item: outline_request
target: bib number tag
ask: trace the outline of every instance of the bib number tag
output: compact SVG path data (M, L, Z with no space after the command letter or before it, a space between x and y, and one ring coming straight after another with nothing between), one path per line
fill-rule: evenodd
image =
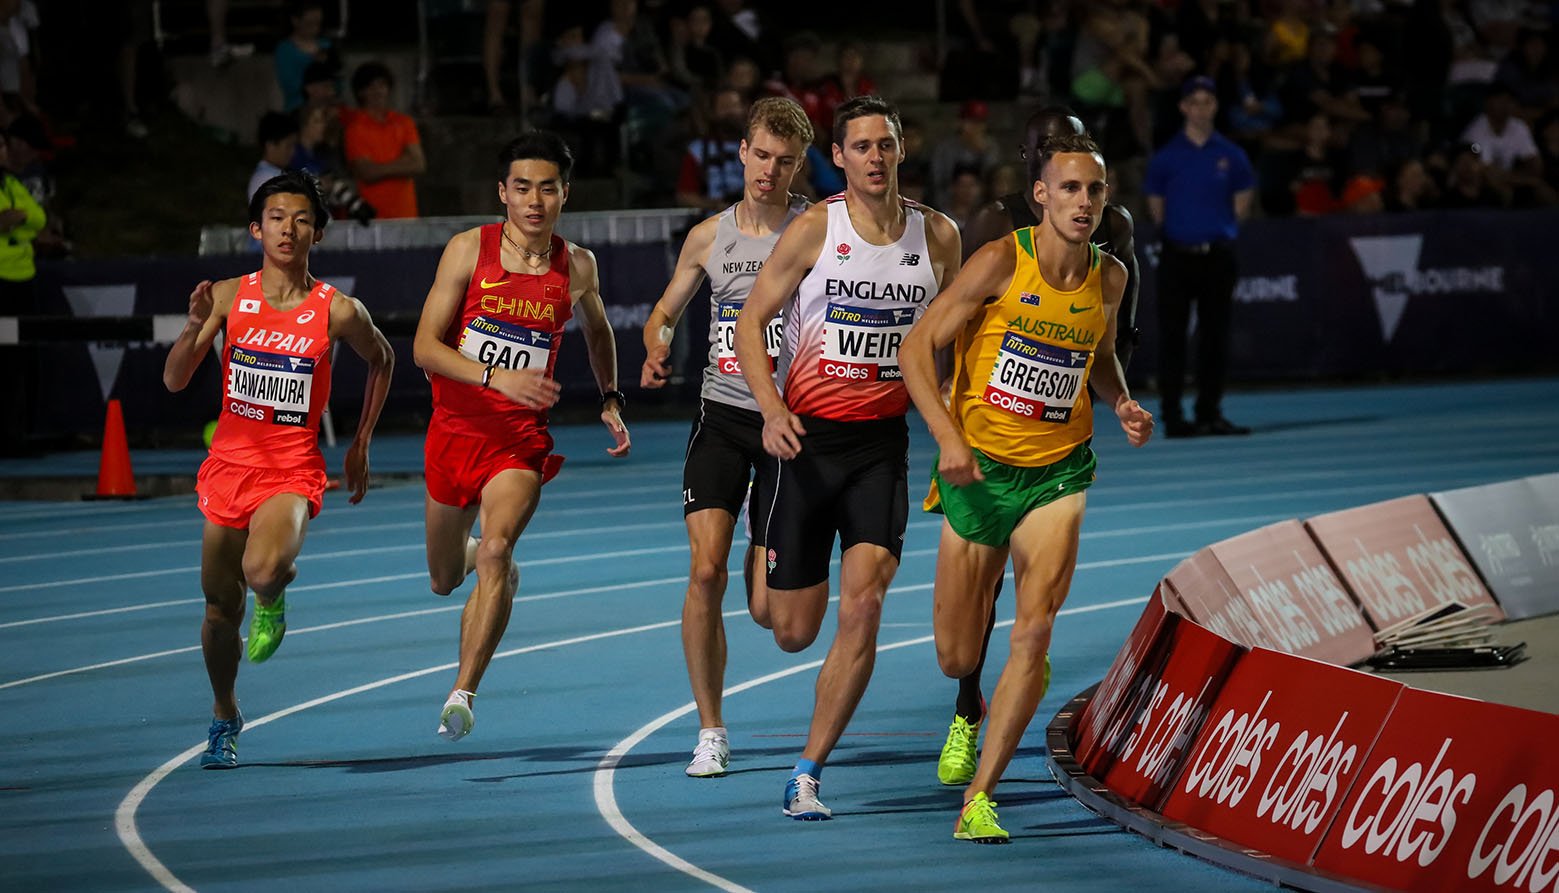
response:
M491 364L509 370L528 369L545 370L550 359L553 337L551 332L534 330L513 323L497 321L479 315L470 321L462 332L457 349L464 356L485 365Z
M717 328L717 368L723 374L740 376L741 370L735 349L735 327L742 305L734 302L723 302L718 305L716 318ZM773 372L783 338L783 312L776 314L765 329L765 347L770 359L770 372Z
M230 352L226 388L226 411L252 420L298 427L307 427L315 359L253 350L235 346Z
M865 381L902 381L902 373L897 361L899 346L918 316L919 307L873 308L847 306L830 303L827 309L823 334L823 349L819 372L825 378Z
M1063 348L1028 339L1010 331L1004 337L983 396L985 402L997 408L1021 417L1060 423L1069 421L1078 396L1082 390L1090 353Z

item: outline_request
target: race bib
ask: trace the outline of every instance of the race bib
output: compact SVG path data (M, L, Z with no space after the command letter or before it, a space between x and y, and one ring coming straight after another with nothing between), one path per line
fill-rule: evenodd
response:
M741 371L735 349L735 327L742 305L734 302L721 302L717 309L717 368L722 374L740 375ZM783 337L783 312L776 314L765 330L765 346L770 359L770 373L774 368L776 359L779 355Z
M235 346L230 351L226 392L226 411L252 420L299 427L307 426L315 359L253 350Z
M899 346L916 319L918 307L868 308L829 303L823 333L823 349L819 370L822 377L866 381L902 381L902 374L897 361Z
M512 370L525 369L545 370L550 357L553 333L530 329L514 323L493 320L479 315L470 321L462 332L457 349L464 356L483 364Z
M986 403L1021 417L1061 423L1069 421L1078 395L1082 390L1090 353L1063 348L1028 339L1009 331L1004 338L994 364L983 398Z

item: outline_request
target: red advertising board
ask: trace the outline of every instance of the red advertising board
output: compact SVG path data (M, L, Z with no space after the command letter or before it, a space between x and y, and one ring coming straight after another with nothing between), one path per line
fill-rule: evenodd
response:
M1086 771L1115 793L1154 810L1175 779L1227 674L1245 650L1186 619L1168 625L1163 644L1165 658L1156 668L1149 666L1140 671L1122 709L1118 710L1082 764Z
M1188 617L1231 642L1248 647L1275 647L1273 640L1255 616L1210 549L1203 548L1184 560L1167 575L1164 582L1185 607Z
M1373 633L1360 609L1300 522L1292 520L1274 524L1216 543L1209 547L1273 642L1271 648L1344 666L1358 662L1374 653Z
M1358 600L1371 624L1379 630L1452 601L1471 606L1487 605L1489 623L1504 620L1504 615L1426 496L1416 495L1313 517L1305 523L1324 554Z
M1276 651L1259 648L1242 657L1220 691L1173 789L1164 804L1162 814L1232 842L1298 863L1307 865L1364 763L1405 685L1391 680Z
M1405 690L1325 837L1314 863L1318 868L1397 889L1415 891L1553 891L1559 887L1559 759L1559 716L1420 690Z
M1127 704L1132 692L1137 691L1144 675L1155 672L1163 657L1161 646L1166 630L1180 619L1169 611L1159 595L1163 588L1161 583L1148 602L1136 625L1118 653L1111 667L1080 714L1072 734L1073 757L1081 765L1102 736L1109 723Z

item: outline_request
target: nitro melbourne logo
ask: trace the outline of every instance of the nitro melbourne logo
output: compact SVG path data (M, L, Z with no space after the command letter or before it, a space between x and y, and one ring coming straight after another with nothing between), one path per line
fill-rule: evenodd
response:
M1372 293L1381 323L1383 339L1389 343L1394 337L1409 297L1432 295L1505 292L1503 266L1419 268L1423 236L1416 234L1404 236L1357 237L1350 239L1350 245L1371 285Z

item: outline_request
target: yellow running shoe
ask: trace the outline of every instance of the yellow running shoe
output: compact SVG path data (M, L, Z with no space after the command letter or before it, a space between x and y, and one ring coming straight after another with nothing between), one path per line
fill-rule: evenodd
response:
M280 645L286 631L285 608L285 591L277 597L273 604L268 607L262 605L256 600L246 645L248 661L255 663L261 663L271 657Z
M939 780L943 785L966 785L973 779L977 766L980 723L971 723L956 713L939 758L937 772Z
M998 823L995 808L997 804L987 798L986 792L977 792L973 799L965 804L955 826L954 838L982 844L1006 844L1010 842L1009 835Z

